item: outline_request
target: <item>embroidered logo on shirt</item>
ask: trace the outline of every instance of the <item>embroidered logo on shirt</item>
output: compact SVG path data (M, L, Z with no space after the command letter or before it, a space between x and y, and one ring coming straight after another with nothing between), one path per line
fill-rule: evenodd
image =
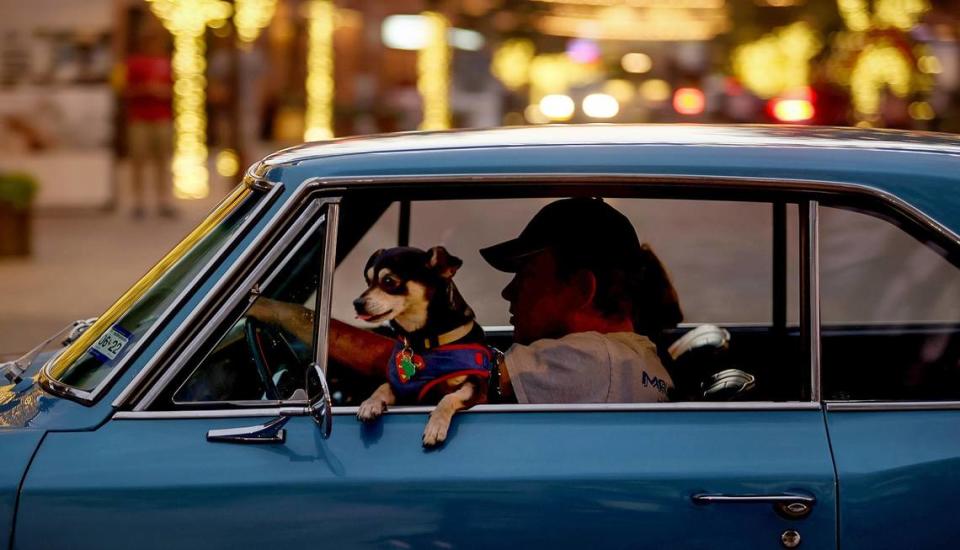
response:
M646 371L642 371L642 385L645 387L651 386L655 388L662 393L667 393L667 384L665 380L662 380L655 376L650 378Z

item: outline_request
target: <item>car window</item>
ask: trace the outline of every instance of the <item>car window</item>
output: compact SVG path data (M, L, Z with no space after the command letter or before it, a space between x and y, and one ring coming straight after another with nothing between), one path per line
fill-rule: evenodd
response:
M56 359L49 373L62 383L86 391L92 391L129 352L173 301L181 297L192 280L211 259L244 225L265 193L241 184L192 232L131 288L80 337Z
M864 213L836 208L823 207L820 214L822 361L826 397L833 399L900 400L929 400L960 399L960 269L935 251L890 222Z
M306 389L306 379L314 352L315 312L322 268L326 226L321 216L309 231L299 237L248 299L236 308L201 359L183 370L186 375L177 386L168 404L176 405L297 400L306 398L306 394L297 391Z
M791 400L803 398L808 390L809 373L803 362L796 319L799 299L797 205L787 204L784 241L785 285L783 300L787 312L777 327L773 318L774 305L773 204L758 202L612 198L605 200L629 219L642 242L648 243L664 265L679 296L685 323L657 340L659 357L685 392L674 394L675 398L703 399L703 382L721 370L737 369L754 377L756 391L749 398L760 400ZM506 333L489 332L488 341L503 351L510 350L510 312L501 292L513 275L495 270L480 257L479 248L516 237L539 210L557 198L531 198L413 201L410 210L410 245L425 250L440 244L464 263L453 278L457 288L484 327L507 327ZM334 281L333 317L345 322L390 334L390 328L358 321L353 301L367 288L363 268L375 250L397 246L399 213L396 203L385 211L338 266ZM730 336L722 353L674 362L668 348L692 329L705 324L715 325ZM357 392L347 384L332 380L333 393L350 397L337 404L359 404L368 388Z

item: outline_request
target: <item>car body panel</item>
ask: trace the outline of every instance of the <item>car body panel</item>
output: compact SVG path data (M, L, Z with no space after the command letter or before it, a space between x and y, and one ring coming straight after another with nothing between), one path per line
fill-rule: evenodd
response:
M700 548L775 546L785 528L797 527L811 548L835 545L834 475L821 410L762 411L467 412L457 416L450 441L441 450L424 451L419 444L426 414L391 414L375 425L363 425L351 415L336 415L331 438L325 441L310 418L291 418L284 444L240 444L205 441L206 429L248 426L265 418L112 420L95 432L49 434L25 483L15 548L52 547L139 548L196 546L200 540L205 548L324 546L343 548L416 547L489 547L500 545L581 548L585 546ZM769 504L693 504L691 495L702 492L774 494L793 491L809 492L817 499L810 517L794 521L778 517ZM107 521L112 527L93 536L92 527ZM48 518L55 518L56 529L50 530Z
M7 548L13 529L18 495L23 477L37 448L44 436L44 431L31 429L0 429L0 449L2 449L2 467L0 467L0 538L0 548Z
M960 527L954 505L960 485L960 410L868 411L848 411L828 411L827 416L830 438L840 481L840 511L839 526L841 545L844 549L871 549L936 548L955 547L960 537Z

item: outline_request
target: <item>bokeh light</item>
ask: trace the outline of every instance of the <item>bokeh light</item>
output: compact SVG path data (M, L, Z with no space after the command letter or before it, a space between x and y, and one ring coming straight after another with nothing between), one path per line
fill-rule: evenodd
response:
M551 120L556 121L564 121L568 120L573 116L575 109L574 101L569 96L562 94L551 94L543 97L539 103L539 109L541 113Z
M702 91L695 88L685 87L676 89L673 98L673 106L677 113L684 115L697 115L703 113L705 106L705 97Z
M649 55L637 52L632 52L624 55L621 59L621 65L624 70L629 73L642 74L650 71L652 67L652 60Z
M582 109L585 114L591 118L604 119L614 118L620 110L620 106L616 98L610 95L603 93L594 93L586 96L582 102Z

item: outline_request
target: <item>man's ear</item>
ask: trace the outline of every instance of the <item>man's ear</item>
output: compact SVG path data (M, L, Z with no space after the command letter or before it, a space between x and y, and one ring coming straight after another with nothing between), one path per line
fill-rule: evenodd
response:
M462 265L462 260L448 253L446 249L442 246L437 246L428 250L429 258L426 266L445 279L451 279Z
M377 250L371 255L366 264L364 268L364 277L367 283L369 284L373 278L373 274L371 271L377 260L386 250L381 248Z
M579 295L581 307L593 307L594 300L596 296L597 288L597 280L596 276L592 271L585 269L580 269L575 273L571 279L574 287Z

